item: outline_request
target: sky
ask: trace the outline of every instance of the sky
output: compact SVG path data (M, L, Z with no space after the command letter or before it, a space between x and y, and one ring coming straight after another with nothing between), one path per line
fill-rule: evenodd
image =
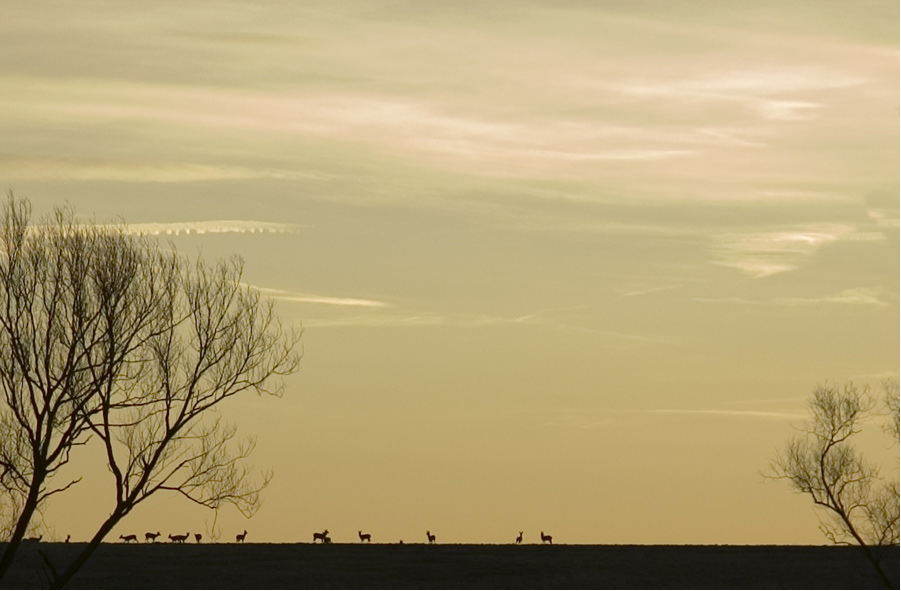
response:
M222 415L259 440L253 463L276 472L261 509L251 520L225 510L217 517L224 541L246 528L249 541L308 541L326 527L335 541L355 541L359 529L382 541L424 542L427 529L442 542L511 543L521 529L533 544L542 530L563 543L644 544L825 544L811 502L760 474L804 417L806 396L825 381L878 385L899 370L899 8L892 0L711 1L679 0L532 1L340 0L192 3L37 0L3 5L0 38L0 181L43 212L68 201L87 219L125 221L192 256L245 258L245 280L275 300L282 319L304 328L303 359L280 399L251 395L229 402ZM50 537L88 539L113 504L106 470L83 458L73 466L86 480L53 502L44 516ZM134 512L112 533L210 531L213 515L179 498L158 496ZM864 443L897 474L897 453L875 428Z

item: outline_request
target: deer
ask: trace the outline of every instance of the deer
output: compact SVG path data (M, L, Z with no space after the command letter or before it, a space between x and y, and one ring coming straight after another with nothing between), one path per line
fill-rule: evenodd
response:
M203 535L199 533L195 533L194 536L195 539L197 543L201 543Z
M523 532L521 531L520 530L519 534L515 540L515 544L517 545L521 545L523 540Z
M328 535L327 535L329 532L326 528L323 532L319 533L314 533L313 536L313 541L314 543L318 540L323 543L327 543L325 539L328 539Z
M359 529L358 531L358 535L360 539L361 542L371 543L371 534L363 534Z
M553 544L552 537L551 535L545 535L543 531L542 530L540 536L543 544L544 543L546 542L550 544Z
M145 535L145 542L155 542L157 538L161 535L160 532L153 533L151 532L146 532Z
M244 543L247 533L248 533L246 528L242 534L237 534L236 537L236 543Z
M67 534L67 536L65 540L65 543L69 543L71 538L71 535L69 534Z
M327 536L325 536L323 540L323 543L326 544L331 544L332 542L331 538Z
M430 533L430 531L426 531L428 540L429 545L430 544L434 544L436 541L436 536Z
M170 534L169 534L168 538L169 536L170 541L178 543L184 543L187 538L191 534L187 533L183 535L179 534L174 535Z
M127 535L120 535L119 538L123 540L124 540L125 543L133 542L137 542L137 536L134 534L131 534Z

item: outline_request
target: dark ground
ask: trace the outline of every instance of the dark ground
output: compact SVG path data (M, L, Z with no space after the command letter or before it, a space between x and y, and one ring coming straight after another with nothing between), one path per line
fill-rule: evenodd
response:
M829 588L862 589L884 587L858 547L716 546L437 545L285 544L116 544L104 544L68 586L72 588L171 589L196 588L505 588L721 588L808 589ZM41 544L23 547L14 566L2 584L4 588L41 588L42 564L38 547L60 565L79 551L81 544ZM884 563L896 582L899 570L899 548L891 548Z

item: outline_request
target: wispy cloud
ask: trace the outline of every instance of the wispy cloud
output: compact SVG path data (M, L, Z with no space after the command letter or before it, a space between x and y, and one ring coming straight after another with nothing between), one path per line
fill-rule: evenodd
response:
M771 306L785 306L789 307L798 306L836 305L856 305L884 307L890 304L884 299L882 290L862 287L844 290L834 295L815 297L783 297L767 299L753 299L737 297L717 298L693 298L693 301L713 303Z
M308 303L331 303L348 302L343 305L376 308L395 308L391 310L374 310L370 313L353 315L311 316L305 319L305 327L345 327L349 326L374 327L437 327L474 328L492 326L530 326L564 332L588 334L616 341L632 341L637 343L664 344L671 343L670 339L660 336L635 334L619 331L607 330L581 323L575 318L562 319L554 317L555 310L542 310L516 317L504 317L492 315L468 314L445 314L425 312L415 312L396 308L392 305L374 301L338 298L324 298L320 296L312 296ZM288 301L308 301L305 296L281 296L274 290L262 290L280 299ZM584 306L573 306L565 309L570 310L584 308Z
M381 301L369 299L344 297L328 296L307 293L291 292L283 290L254 286L263 294L269 296L281 301L308 304L316 304L330 306L371 308L391 308L391 304ZM307 324L312 326L322 325L313 320Z
M647 295L653 293L681 288L683 285L666 285L662 286L651 287L645 288L621 290L620 295L623 297L633 297Z
M303 225L243 220L215 220L213 221L179 222L163 223L145 223L125 224L124 228L130 233L140 235L192 235L219 234L290 233L296 233Z
M136 162L90 159L26 157L13 157L0 155L0 177L24 180L48 180L107 181L153 183L179 183L218 180L236 180L278 177L278 173L237 166L211 165L186 162L168 162L164 161L144 162Z
M812 226L775 231L720 234L712 238L713 263L738 269L755 277L760 278L798 268L804 261L815 255L822 246L842 240L884 240L883 235L878 233L859 233L854 226L842 224L821 224Z
M323 174L306 171L281 169L265 167L257 168L242 166L148 159L140 161L112 159L45 157L19 157L0 154L0 177L29 181L103 181L168 184L228 180L257 180L264 179L287 180L322 180L330 178Z
M807 418L805 414L783 412L748 410L701 409L645 409L647 410L624 411L617 411L626 413L643 414L672 415L678 415L708 417L752 418L775 420L795 420Z
M502 414L510 417L527 416L543 419L538 425L545 427L559 427L573 429L610 428L624 425L641 417L667 417L674 420L709 419L737 420L790 421L800 421L807 418L802 409L796 412L781 410L740 410L716 408L687 409L671 408L645 409L615 409L581 408L515 410L507 411Z

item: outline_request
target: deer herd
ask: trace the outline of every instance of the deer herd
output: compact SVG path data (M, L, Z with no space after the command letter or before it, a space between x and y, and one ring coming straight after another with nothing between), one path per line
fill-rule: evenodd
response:
M326 529L321 532L312 533L312 543L330 544L333 540L328 536L330 530ZM169 543L184 543L191 536L190 532L183 534L168 534ZM146 532L143 540L147 543L155 543L162 533L158 532ZM372 543L372 535L358 530L359 543ZM138 536L134 534L118 536L125 543L138 542ZM553 537L540 531L541 544L553 544ZM246 529L242 533L235 535L235 543L243 543L248 533ZM426 530L426 539L429 544L435 544L437 540L436 535ZM513 543L520 546L523 542L523 531L519 531L519 535L515 539ZM193 536L197 544L202 543L203 535L196 532ZM25 538L23 542L40 542L43 537L39 536L34 538ZM67 536L65 543L69 542L71 536ZM399 544L404 544L403 540L399 540Z
M312 537L312 543L328 544L332 543L328 528L320 532L313 532ZM168 538L171 543L183 543L191 536L190 532L185 534L169 534ZM160 532L146 532L143 540L148 543L153 543L161 536ZM359 543L372 543L372 535L358 530ZM118 536L125 543L138 542L138 536L134 534ZM540 531L541 544L553 544L553 537ZM426 531L426 539L428 544L437 544L437 536L430 531ZM245 529L242 533L235 535L235 543L243 543L248 533ZM523 531L519 531L519 535L515 539L513 543L520 546L523 542ZM199 533L194 533L195 543L201 543L203 536ZM403 540L399 540L399 544L404 544ZM39 541L39 537L31 540Z

